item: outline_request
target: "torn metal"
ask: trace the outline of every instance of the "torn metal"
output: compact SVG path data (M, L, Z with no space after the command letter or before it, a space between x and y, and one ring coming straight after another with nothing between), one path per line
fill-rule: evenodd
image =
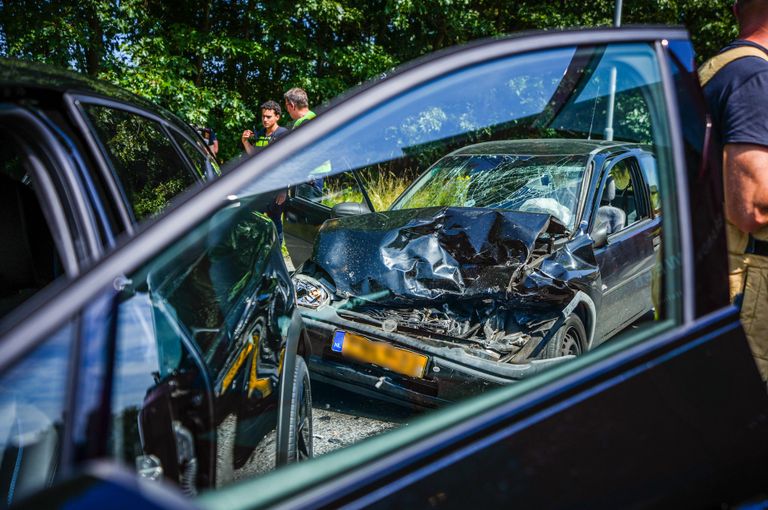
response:
M560 222L547 214L472 208L434 207L430 208L389 211L327 221L317 236L313 257L294 278L299 303L312 309L330 303L341 318L380 328L384 338L393 333L438 341L444 345L462 346L483 359L515 363L539 352L539 345L580 290L588 287L598 274L592 254L569 253L565 248L566 230Z

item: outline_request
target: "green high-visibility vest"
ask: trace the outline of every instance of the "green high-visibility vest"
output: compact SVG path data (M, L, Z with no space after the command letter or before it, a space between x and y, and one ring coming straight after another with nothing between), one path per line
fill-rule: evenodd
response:
M258 138L253 145L256 147L264 147L268 145L271 140L271 136L263 136L263 135L258 137Z
M316 117L316 114L310 110L302 117L296 120L293 125L293 129L295 129L299 127L303 122L310 120Z

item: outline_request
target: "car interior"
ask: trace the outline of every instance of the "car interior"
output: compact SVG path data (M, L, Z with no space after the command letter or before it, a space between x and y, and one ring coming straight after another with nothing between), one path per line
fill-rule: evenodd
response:
M616 198L616 185L612 176L608 176L601 199L601 204L597 210L596 225L606 225L608 230L608 234L618 232L626 226L626 221L627 217L624 210L613 205L613 202Z
M0 297L0 318L5 315L52 281L63 272L61 264L50 232L39 202L33 189L29 175L24 170L18 145L10 143L3 144L0 171L0 235L4 242L0 246L0 278L2 293Z

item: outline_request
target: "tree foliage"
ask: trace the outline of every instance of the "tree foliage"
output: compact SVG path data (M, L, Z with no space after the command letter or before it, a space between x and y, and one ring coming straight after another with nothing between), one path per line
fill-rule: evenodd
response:
M503 0L209 0L184 5L156 0L84 0L76 1L7 0L0 3L0 55L49 63L105 79L162 105L194 124L208 124L218 132L222 156L226 159L240 153L239 132L258 123L258 105L269 99L281 100L283 92L294 85L306 89L313 104L322 103L357 84L412 59L438 49L476 39L524 30L580 26L607 26L612 23L614 2L578 0L521 0L514 2ZM690 31L701 62L737 34L726 0L642 0L624 2L623 24L686 25Z

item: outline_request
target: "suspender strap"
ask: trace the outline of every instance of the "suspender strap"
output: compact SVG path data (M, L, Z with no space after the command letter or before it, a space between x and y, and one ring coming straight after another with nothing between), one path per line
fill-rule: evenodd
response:
M720 70L728 64L734 61L742 58L751 56L761 58L768 61L768 55L762 50L753 46L741 46L728 50L713 57L703 64L699 70L699 76L702 87L706 85Z

